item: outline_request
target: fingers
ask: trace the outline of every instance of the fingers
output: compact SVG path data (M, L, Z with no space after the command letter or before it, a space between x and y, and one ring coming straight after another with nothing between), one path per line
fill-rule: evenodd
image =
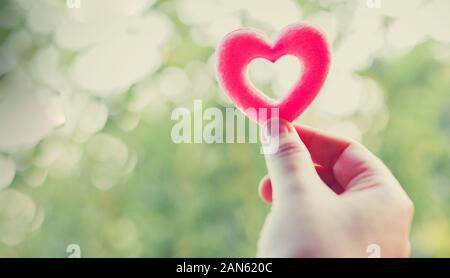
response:
M392 181L391 183L398 183L384 164L374 155L363 146L356 142L321 132L308 127L294 125L295 130L301 140L297 139L291 134L284 144L288 147L280 147L281 153L285 153L287 148L297 154L288 157L286 164L292 168L303 168L298 165L311 165L311 160L315 166L315 175L311 174L309 170L314 167L306 166L301 173L297 170L295 175L295 180L301 180L306 168L308 175L302 180L307 180L314 176L319 176L333 191L339 194L344 191L367 188L373 186L375 178L367 178L375 175L380 178L388 179ZM265 201L269 201L268 192L271 192L267 186L271 184L269 180L260 183L261 195ZM294 160L298 153L303 153L300 157L301 161L297 164L289 160ZM277 173L282 173L284 170L278 167ZM285 168L286 172L295 172L291 169ZM282 165L284 160L282 159L278 166ZM279 152L274 157L280 156ZM269 177L273 178L269 171ZM291 141L295 142L293 145Z
M314 167L314 164L306 147L300 139L294 127L288 122L282 119L272 118L265 126L261 135L263 141L278 141L278 147L275 153L265 155L268 170L272 185L273 199L283 199L288 198L300 192L311 190L317 190L317 184L322 183ZM272 128L276 126L279 128Z
M337 194L341 194L344 190L343 188L336 179L332 170L332 169L327 168L316 164L315 168L319 176L324 183Z
M266 175L261 180L259 184L258 191L260 196L262 200L268 203L271 203L272 201L272 186L270 178Z
M352 141L321 132L305 126L293 125L302 142L304 143L315 165L316 172L325 184L329 186L335 193L339 194L343 192L343 188L336 179L333 172L333 166L339 157L352 142ZM266 175L261 181L259 185L259 192L262 199L271 204L272 198L272 191L270 178Z
M340 156L344 151L353 141L347 139L341 138L304 126L294 125L297 132L310 153L314 163L320 165L325 168L332 169L335 163Z
M390 184L399 184L389 170L381 161L361 144L352 140L341 138L303 126L295 126L297 132L311 154L313 162L323 167L316 167L319 174L326 184L330 186L336 193L342 193L343 191L367 188L374 185L373 181L380 178L390 180Z
M333 173L332 173L327 169L321 166L317 165L315 167L317 173L323 182L331 189L337 194L341 194L343 192L343 188L340 185L335 178ZM270 177L266 175L261 180L258 188L259 194L262 200L268 203L272 203L272 186L271 182Z
M384 185L388 179L392 183L397 183L395 179L387 167L374 155L362 145L356 142L354 142L342 153L333 166L333 172L337 180L343 187L346 191L353 190L359 190L377 185L381 183L380 180L382 180Z

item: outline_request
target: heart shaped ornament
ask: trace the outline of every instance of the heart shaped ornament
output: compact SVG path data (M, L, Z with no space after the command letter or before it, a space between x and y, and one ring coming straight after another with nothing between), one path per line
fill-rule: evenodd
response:
M330 60L330 54L327 42L322 34L315 28L304 25L294 25L285 29L273 45L267 43L264 37L249 29L240 29L230 33L224 39L218 50L218 73L222 84L235 104L251 118L257 122L262 123L274 116L279 117L291 122L301 115L314 99L320 90L327 76ZM259 58L267 59L273 63L285 55L292 55L298 58L303 64L303 73L286 97L282 101L275 102L256 89L252 87L245 75L247 67L252 60Z

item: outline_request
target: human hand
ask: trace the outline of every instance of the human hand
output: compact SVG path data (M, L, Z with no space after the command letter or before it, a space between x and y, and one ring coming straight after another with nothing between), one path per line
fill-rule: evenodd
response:
M268 122L262 136L277 137L280 146L276 153L265 155L269 175L260 182L260 196L268 202L272 202L272 206L262 229L257 248L257 257L365 257L369 255L366 251L369 245L376 244L380 247L381 257L406 257L410 255L409 232L413 214L413 204L398 182L386 166L375 156L359 143L335 137L304 127L294 126L286 121L280 119L279 132L270 135L272 121Z

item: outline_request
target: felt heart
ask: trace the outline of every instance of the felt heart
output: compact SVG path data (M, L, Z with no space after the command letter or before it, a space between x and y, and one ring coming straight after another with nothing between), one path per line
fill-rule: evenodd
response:
M314 99L322 86L328 72L330 57L327 42L319 31L309 26L301 25L295 25L287 28L271 47L262 36L249 29L239 29L227 35L218 50L218 71L222 84L238 107L246 112L249 117L260 123L274 116L272 108L278 108L279 117L291 122L301 115ZM249 63L256 58L263 58L273 62L285 55L293 55L303 62L303 72L301 77L284 99L278 102L274 102L250 85L244 74ZM264 108L268 115L261 115L264 110L260 108ZM252 108L252 113L247 112Z

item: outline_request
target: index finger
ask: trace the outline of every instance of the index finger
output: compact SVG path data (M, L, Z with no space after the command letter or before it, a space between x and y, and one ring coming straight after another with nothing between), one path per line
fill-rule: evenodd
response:
M306 146L311 155L313 162L327 169L331 170L338 159L343 152L351 145L352 141L348 139L337 137L333 135L304 126L294 125L295 128L301 139Z

